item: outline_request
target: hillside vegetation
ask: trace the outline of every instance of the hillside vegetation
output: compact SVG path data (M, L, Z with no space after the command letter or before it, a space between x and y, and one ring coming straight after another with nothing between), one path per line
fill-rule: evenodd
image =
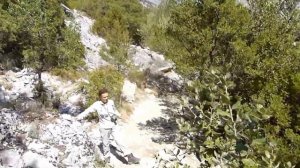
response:
M171 59L176 63L178 72L191 81L181 93L183 109L182 114L177 116L182 137L183 147L194 153L202 163L201 167L211 167L219 165L223 167L300 167L300 73L299 22L300 18L299 11L296 7L298 0L275 0L261 1L249 0L247 5L238 4L235 0L165 0L157 7L146 9L136 0L69 0L65 1L69 6L83 11L96 20L93 31L99 35L107 39L109 47L105 53L112 57L115 64L124 64L127 59L127 51L130 44L147 46ZM64 15L58 1L54 0L41 1L31 0L17 1L1 0L0 5L0 62L6 66L33 67L39 72L53 67L66 68L75 68L82 64L83 49L74 30L64 25ZM116 84L122 80L121 75L113 68L116 79ZM97 75L91 74L89 78L98 84ZM105 77L107 70L99 70L98 73Z
M203 161L203 166L209 167L218 165L232 167L288 167L299 166L300 147L299 74L300 61L299 52L299 11L296 7L296 1L273 0L269 1L250 1L247 7L241 4L237 4L235 0L226 0L220 1L216 0L198 1L193 0L177 1L170 0L163 3L149 15L152 24L148 25L148 30L152 30L145 39L151 47L163 53L176 62L178 69L188 78L193 80L192 84L187 88L187 95L193 99L194 104L189 104L184 100L186 108L180 120L182 135L187 140L186 147L198 155L199 159Z
M72 8L75 8L85 12L91 17L96 20L93 28L94 33L106 39L110 48L105 52L101 53L104 55L107 54L112 57L109 61L117 64L125 64L127 57L127 51L130 44L141 45L143 44L143 37L141 33L141 26L145 23L146 19L145 14L147 10L142 6L138 0L78 0L68 0L67 4Z
M54 67L69 69L74 69L83 64L84 49L79 39L79 36L74 29L66 27L64 22L65 16L59 1L55 0L44 1L30 0L19 1L2 0L0 3L0 56L1 57L0 62L5 66L9 68L16 66L21 68L24 67L31 67L41 72L41 71L48 70Z

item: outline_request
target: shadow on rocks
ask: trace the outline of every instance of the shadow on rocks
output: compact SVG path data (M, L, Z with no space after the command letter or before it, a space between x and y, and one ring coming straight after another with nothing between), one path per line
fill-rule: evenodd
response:
M159 136L155 137L152 137L152 141L158 143L164 142L165 143L171 143L175 142L177 135L178 126L175 120L176 119L168 119L161 117L157 118L155 118L146 122L146 124L141 124L140 122L139 127L142 129L148 129L159 133Z
M148 74L146 78L146 82L148 87L151 88L155 88L155 90L157 90L159 95L162 96L171 93L177 93L181 91L183 86L177 81L169 78L160 74Z
M76 116L82 112L84 110L82 106L79 106L73 105L69 103L67 103L59 105L59 108L58 109L61 114L68 114L72 116Z
M115 147L112 145L110 145L110 153L111 153L119 160L124 164L128 164L127 160L122 156L118 153L116 147ZM102 154L102 156L104 152L103 148L103 144L102 143L98 145L98 147L100 150L100 151Z

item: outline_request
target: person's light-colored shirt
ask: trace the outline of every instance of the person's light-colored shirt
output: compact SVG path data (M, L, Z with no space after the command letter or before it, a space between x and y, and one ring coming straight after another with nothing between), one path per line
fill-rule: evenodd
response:
M97 112L98 114L100 127L105 128L111 128L115 126L115 123L111 121L111 117L112 117L115 115L119 117L120 117L120 114L115 107L114 103L112 100L108 100L108 102L104 104L102 101L97 101L94 103L83 112L76 117L76 118L80 120L87 116L89 113L93 112Z

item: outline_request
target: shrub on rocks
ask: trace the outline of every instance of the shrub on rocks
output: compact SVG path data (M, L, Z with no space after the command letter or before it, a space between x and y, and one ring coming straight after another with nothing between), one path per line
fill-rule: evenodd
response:
M118 106L121 96L121 91L123 84L124 78L122 74L115 68L111 66L105 66L107 67L100 68L92 72L88 75L89 81L89 83L83 86L87 91L88 96L87 99L87 105L90 105L97 100L98 100L98 91L102 88L104 87L108 89L110 93L110 96L115 102Z

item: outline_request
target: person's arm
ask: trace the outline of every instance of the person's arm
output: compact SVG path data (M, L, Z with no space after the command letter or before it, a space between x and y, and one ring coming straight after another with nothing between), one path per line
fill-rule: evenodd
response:
M84 111L77 116L76 118L77 120L81 120L86 117L89 113L97 111L96 110L96 106L97 106L96 102L94 103Z
M118 111L116 107L115 106L114 102L112 100L111 103L112 101L112 105L113 111L112 109L113 114L117 116L118 117L122 116L121 115Z

